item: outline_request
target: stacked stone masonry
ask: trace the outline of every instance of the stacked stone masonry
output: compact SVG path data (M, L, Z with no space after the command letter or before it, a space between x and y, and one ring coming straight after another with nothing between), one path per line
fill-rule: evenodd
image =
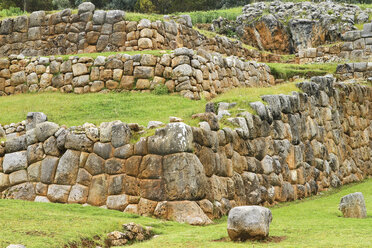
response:
M194 49L201 48L224 54L242 57L246 59L265 62L279 61L281 57L271 54L263 54L256 50L244 48L240 42L231 40L225 37L208 38L192 28L192 24L189 16L185 16L174 21L169 18L163 21L152 22L146 19L139 21L125 21L125 12L118 10L105 11L96 9L92 3L83 3L79 7L78 14L73 14L71 10L67 9L57 13L47 15L44 11L33 12L30 16L23 16L5 19L0 22L0 56L5 56L13 54L22 54L28 56L38 56L117 51L158 50L164 49L171 50L181 47L186 47Z
M344 42L338 43L332 46L321 46L317 48L313 48L301 49L298 54L298 63L323 62L331 62L348 61L346 60L355 61L372 61L372 23L364 24L363 30L350 31L345 33L342 38L343 38Z
M167 85L169 92L176 92L191 99L200 99L202 95L208 99L231 88L254 86L266 86L275 81L270 73L270 69L267 65L254 62L244 62L234 57L225 58L216 53L209 53L199 50L200 55L194 54L193 50L185 48L178 48L171 54L164 54L160 57L149 54L133 55L118 54L107 57L99 56L95 59L88 57L71 57L65 61L61 58L49 57L29 58L14 55L4 59L0 59L0 96L30 92L55 91L82 93L106 91L150 91L158 85Z
M372 175L372 110L372 91L370 87L352 84L336 83L332 77L317 77L308 82L299 83L302 92L295 92L291 95L270 95L262 97L269 105L259 102L251 103L258 115L244 112L228 120L240 126L235 129L225 128L221 129L212 121L205 128L191 127L183 123L172 123L156 131L154 136L144 137L134 144L130 144L131 131L128 125L119 121L101 124L99 128L90 124L78 129L67 129L50 122L26 126L26 133L7 141L0 148L0 190L3 198L51 202L88 204L133 213L152 216L195 224L209 224L213 218L219 217L235 206L257 204L267 205L304 198L326 189L357 181ZM213 113L204 113L208 121L216 119Z
M341 80L347 80L351 79L362 80L366 80L371 81L372 79L372 62L359 62L355 63L351 63L341 64L337 66L336 73L337 77Z

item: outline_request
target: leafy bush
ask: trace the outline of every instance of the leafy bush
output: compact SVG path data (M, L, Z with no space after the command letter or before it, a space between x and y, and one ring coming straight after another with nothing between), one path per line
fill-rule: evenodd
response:
M11 7L8 9L2 9L0 12L0 17L5 17L16 16L23 15L24 13L20 8L16 7Z
M158 86L157 84L152 92L153 94L158 95L165 95L169 93L167 86L163 84L158 84Z

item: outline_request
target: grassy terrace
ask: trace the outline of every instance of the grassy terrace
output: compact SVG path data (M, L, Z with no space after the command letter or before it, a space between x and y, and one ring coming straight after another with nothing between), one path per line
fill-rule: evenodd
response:
M294 76L298 76L308 78L314 76L321 76L331 73L329 74L333 74L336 72L337 64L337 63L314 64L295 64L275 63L267 63L271 70L272 75L276 78L284 79L286 80L293 77Z
M88 122L98 124L105 121L110 121L118 119L128 123L135 122L143 125L147 125L148 121L153 120L168 122L170 116L175 116L183 118L185 122L191 125L197 125L198 121L191 119L191 115L197 113L204 112L206 100L195 101L187 99L177 95L156 95L149 93L135 93L110 93L102 94L96 93L79 95L73 94L51 93L32 93L0 97L0 105L3 113L8 113L5 115L0 115L0 124L7 124L24 120L28 112L44 112L50 121L69 126L85 124L83 123ZM212 101L215 102L238 102L237 106L233 109L246 109L250 111L249 102L257 101L261 100L260 96L270 94L291 94L292 91L299 91L293 82L264 88L255 87L240 89L234 89L219 96Z
M226 217L215 221L215 224L204 227L199 227L125 214L118 211L102 209L94 207L84 207L74 204L70 205L46 203L39 203L11 200L0 200L0 247L5 247L11 243L22 243L29 248L50 247L63 247L64 244L78 242L83 238L91 239L97 234L102 240L109 231L120 230L121 224L132 222L153 227L155 232L159 236L149 241L132 245L132 247L247 247L247 243L233 243L224 241L227 236L226 228L227 224ZM249 242L248 247L372 247L372 238L370 234L372 223L372 178L362 183L343 187L342 190L332 190L322 195L299 201L282 204L272 208L273 221L270 227L270 235L284 240L279 243L273 242L269 243ZM365 198L368 217L364 219L346 219L341 217L341 213L338 209L339 199L347 193L362 192Z

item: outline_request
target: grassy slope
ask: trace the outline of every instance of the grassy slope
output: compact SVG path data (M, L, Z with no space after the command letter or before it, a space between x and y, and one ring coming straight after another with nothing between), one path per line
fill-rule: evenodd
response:
M47 115L49 120L60 124L64 124L68 126L79 125L89 122L96 124L100 124L101 122L115 120L119 119L128 123L135 122L140 124L147 125L148 121L153 120L168 122L170 116L175 116L183 118L189 125L197 125L197 120L191 120L191 115L197 113L204 112L206 100L195 101L184 98L177 95L161 95L159 96L148 93L129 93L85 94L81 95L56 93L45 93L33 94L29 93L4 97L0 97L1 112L6 114L0 115L0 123L4 125L24 120L28 112L43 112ZM260 101L260 96L270 94L288 94L299 89L292 82L288 84L281 84L276 86L263 88L255 87L234 89L213 99L214 103L223 101L239 103L236 108L244 108L250 111L249 102Z
M248 247L245 243L212 242L227 236L226 229L226 217L216 221L216 224L204 227L199 227L147 218L124 214L118 211L108 210L92 207L83 207L79 205L70 205L43 203L37 203L9 200L0 200L0 247L4 247L10 243L22 243L29 248L50 247L60 247L66 243L97 235L102 236L106 233L120 228L121 224L131 222L153 226L156 233L161 235L150 241L136 244L130 247ZM344 187L341 191L335 190L327 193L323 196L319 196L292 203L286 203L272 208L273 220L270 229L270 236L286 236L285 240L279 243L264 244L255 242L250 244L257 247L372 247L372 237L370 233L372 222L372 178L363 183ZM340 199L343 195L354 192L362 192L365 198L368 217L364 219L349 219L341 218L341 213L337 210Z

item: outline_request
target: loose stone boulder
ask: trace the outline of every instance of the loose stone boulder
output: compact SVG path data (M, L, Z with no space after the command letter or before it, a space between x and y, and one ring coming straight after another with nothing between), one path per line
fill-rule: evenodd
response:
M230 239L234 241L244 241L248 239L262 239L268 236L269 232L269 227L272 220L272 215L270 210L264 207L258 206L242 206L231 209L228 215L228 225L227 229Z
M357 192L355 193L349 194L341 198L340 204L339 205L339 209L343 214L344 217L349 218L366 218L367 216L365 202L363 194L361 192Z

